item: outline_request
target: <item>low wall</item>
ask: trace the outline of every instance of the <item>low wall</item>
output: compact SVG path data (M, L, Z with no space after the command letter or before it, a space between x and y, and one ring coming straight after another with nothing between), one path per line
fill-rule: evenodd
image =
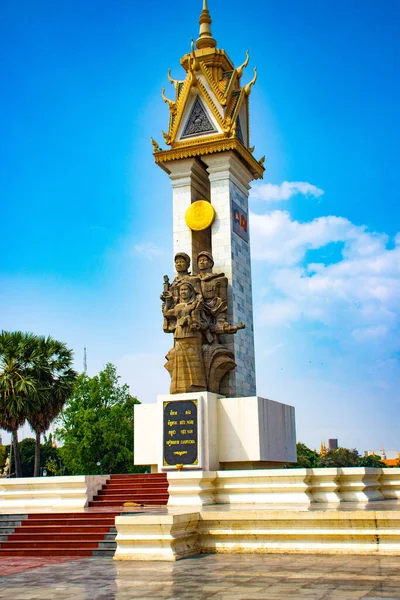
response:
M116 516L117 534L115 560L149 560L174 561L201 553L271 553L356 554L389 555L400 556L400 510L385 511L381 510L301 510L285 509L267 510L248 507L224 510L216 506L195 512L191 511L165 515L156 514Z
M109 477L108 475L97 475L93 476L77 476L0 479L0 512L5 513L10 510L19 509L27 509L66 510L70 511L85 508Z
M303 506L315 503L339 504L349 502L358 502L367 503L372 501L390 499L400 499L400 468L354 468L283 469L278 469L239 471L208 471L168 472L169 492L168 506L197 506L217 504L272 504L276 505L289 504Z

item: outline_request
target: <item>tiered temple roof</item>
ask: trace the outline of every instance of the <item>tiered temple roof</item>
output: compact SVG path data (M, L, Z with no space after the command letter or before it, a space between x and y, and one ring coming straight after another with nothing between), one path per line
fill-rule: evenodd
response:
M242 65L236 68L225 51L217 48L217 43L211 32L211 19L207 4L207 0L203 0L203 9L200 16L200 33L196 43L192 42L191 51L184 55L180 62L187 75L181 80L174 80L168 70L168 79L174 87L175 96L173 100L167 98L163 87L162 97L168 105L170 113L168 132L163 134L166 143L170 148L164 150L152 139L156 163L168 171L165 164L172 160L206 155L212 153L230 150L234 151L250 170L255 178L262 178L264 157L257 161L253 155L254 147L250 147L249 112L249 97L257 76L256 68L251 80L242 86L241 79L250 59L248 51Z

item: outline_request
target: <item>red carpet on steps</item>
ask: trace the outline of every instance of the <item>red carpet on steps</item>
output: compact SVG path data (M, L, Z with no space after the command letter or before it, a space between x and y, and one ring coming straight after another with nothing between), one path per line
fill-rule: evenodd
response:
M110 506L121 506L126 502L134 502L138 504L153 505L166 505L168 501L168 485L167 476L164 472L157 474L117 475L112 475L90 504L91 507Z
M90 504L90 508L81 513L33 513L21 516L20 523L14 523L15 529L8 530L0 543L0 558L13 556L50 557L65 557L114 556L116 542L115 516L121 514L124 503L129 502L144 505L166 505L168 501L168 483L166 474L112 475ZM3 515L4 523L8 520L12 523L14 517Z
M89 513L69 513L29 514L6 540L0 544L0 558L6 556L33 556L37 557L46 556L72 556L87 557L96 554L108 556L113 554L115 550L115 516L120 513L113 512L103 514Z

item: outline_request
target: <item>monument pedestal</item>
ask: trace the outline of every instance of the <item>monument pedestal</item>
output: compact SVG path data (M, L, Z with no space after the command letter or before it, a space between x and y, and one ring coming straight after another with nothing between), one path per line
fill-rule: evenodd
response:
M184 470L203 470L207 472L224 470L273 468L282 467L286 463L296 461L295 415L294 407L256 396L240 398L225 398L219 395L204 391L195 393L159 395L155 404L135 405L134 465L150 465L152 472L169 471L177 471L177 465ZM197 462L187 464L187 449L193 450L195 445L197 449ZM198 407L194 422L191 414L185 416L185 406L189 412L194 405ZM176 454L174 465L170 459L166 460L166 453L170 456Z

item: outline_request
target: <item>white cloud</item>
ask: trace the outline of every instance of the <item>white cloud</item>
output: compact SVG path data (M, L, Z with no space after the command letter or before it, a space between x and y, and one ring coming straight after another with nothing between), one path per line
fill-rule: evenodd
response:
M163 255L164 251L160 247L155 244L151 242L145 242L147 243L139 244L135 245L133 249L133 253L141 255L145 257L150 260L153 260Z
M296 302L289 300L283 300L285 301L273 302L264 305L261 312L260 321L262 325L282 326L289 325L300 318L302 313L301 306Z
M265 215L252 215L253 258L264 262L265 278L268 284L267 300L260 309L261 323L280 326L304 320L321 322L330 327L330 333L340 338L348 337L359 342L371 342L378 339L390 338L394 347L398 346L396 331L400 324L400 236L396 235L394 247L388 248L389 237L385 234L369 232L365 226L356 226L347 219L333 216L323 217L307 222L293 221L288 212L277 210ZM327 262L307 263L307 252L311 249L317 250L333 242L342 242L341 254L338 261L331 264Z
M251 214L252 247L253 257L259 260L265 260L270 263L283 264L296 264L302 259L307 250L321 248L329 243L356 239L364 229L355 227L345 218L331 216L319 218L310 222L302 223L291 219L289 212L280 210L276 210L264 215Z
M360 328L353 330L352 334L355 339L359 341L371 340L375 340L375 339L379 340L387 336L389 332L388 327L382 325L380 326Z
M259 184L254 186L251 191L251 199L269 201L281 201L290 199L293 196L299 194L306 196L320 197L324 192L323 190L307 182L291 182L285 181L279 185L269 183Z

